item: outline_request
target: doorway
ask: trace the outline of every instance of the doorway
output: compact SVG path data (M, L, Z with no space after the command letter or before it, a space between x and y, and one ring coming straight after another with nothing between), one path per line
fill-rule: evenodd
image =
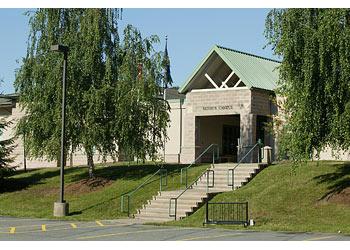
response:
M240 136L240 128L239 126L229 125L223 125L222 134L222 161L228 161L237 162L237 153L238 139Z

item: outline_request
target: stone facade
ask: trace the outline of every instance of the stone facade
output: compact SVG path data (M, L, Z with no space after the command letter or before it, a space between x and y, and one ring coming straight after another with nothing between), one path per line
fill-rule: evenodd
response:
M267 91L261 91L251 90L247 88L240 88L236 89L208 90L192 91L187 93L184 105L184 118L185 128L183 140L182 152L180 158L182 163L188 163L193 161L200 153L203 149L200 144L200 130L198 117L208 116L239 115L240 119L240 136L242 145L250 145L255 144L256 132L256 121L257 115L267 116L271 116L271 105L270 96Z

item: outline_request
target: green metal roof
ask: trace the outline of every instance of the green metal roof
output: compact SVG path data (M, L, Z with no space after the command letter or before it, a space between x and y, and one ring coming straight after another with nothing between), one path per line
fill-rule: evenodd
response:
M206 62L211 55L215 52L219 55L222 60L228 65L243 82L248 88L256 88L268 90L272 91L276 88L276 84L278 80L278 68L277 68L280 64L280 62L270 59L239 51L227 48L217 45L215 45L194 71L187 81L182 85L179 91L181 93L185 93L189 88L193 79L198 71Z

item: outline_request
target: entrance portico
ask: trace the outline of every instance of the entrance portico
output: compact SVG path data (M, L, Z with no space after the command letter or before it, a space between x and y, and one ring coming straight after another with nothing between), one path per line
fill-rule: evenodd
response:
M243 146L243 149L253 145L260 139L267 145L274 147L272 136L266 132L265 123L270 120L276 109L271 97L275 97L273 90L278 77L274 70L280 64L275 61L221 47L215 46L180 89L179 93L185 95L181 113L181 140L179 158L181 163L190 163L211 144L219 144L221 161L230 161L237 162L246 150L237 150L237 146Z
M237 161L236 151L233 147L238 147L238 137L242 145L251 145L255 143L256 131L256 115L251 113L251 91L247 89L238 90L223 90L219 91L199 92L194 91L187 93L185 105L186 110L184 116L185 127L184 136L184 145L182 149L181 162L191 162L208 146L213 143L218 144L220 149L220 154L223 158L231 156L232 159L227 158L227 160ZM227 136L223 134L224 130L231 130L232 134ZM231 146L232 151L231 153L227 151L230 144L235 146ZM223 141L232 138L231 142Z

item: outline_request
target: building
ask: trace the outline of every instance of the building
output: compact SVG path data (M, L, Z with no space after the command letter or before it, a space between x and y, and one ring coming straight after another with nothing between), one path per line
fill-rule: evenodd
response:
M17 94L12 94L8 95L0 95L0 118L5 119L5 121L10 122L9 127L1 133L0 139L6 139L14 137L14 142L16 146L13 152L15 159L12 165L23 169L25 164L27 168L57 167L57 161L49 161L46 159L31 159L25 156L25 150L23 141L24 137L15 137L15 127L19 119L25 115L24 111L21 107L18 101L19 95ZM85 153L80 150L68 155L67 161L67 165L73 166L82 165L86 165L87 162ZM94 155L94 162L98 163L102 162L102 158L98 155Z
M171 123L168 132L169 139L165 147L165 158L167 162L175 162L188 163L192 161L211 144L218 144L219 148L221 161L237 161L247 150L238 152L239 148L248 149L260 139L264 144L272 147L275 153L275 144L274 139L266 130L265 125L277 111L276 106L273 101L276 84L278 77L278 61L273 60L215 45L193 72L187 81L179 88L180 97L168 100L171 107Z
M266 124L272 120L273 115L278 114L278 109L274 101L276 97L274 92L278 78L278 67L280 62L266 58L235 50L215 45L195 69L189 78L179 89L167 89L165 95L171 109L170 114L170 122L168 130L168 139L165 144L164 152L158 152L168 163L191 163L206 149L212 144L217 144L219 148L220 161L236 162L246 154L259 139L266 145L272 147L272 160L276 154L278 149L276 141L266 128ZM17 103L17 95L7 95L0 98L0 116L15 120L24 115ZM23 147L22 138L17 138L16 161L17 165L23 166ZM76 152L70 159L70 165L86 164L86 158L83 152ZM56 166L56 162L49 162L37 160L27 162L28 167ZM329 148L321 153L321 159L335 159ZM350 152L340 152L340 160L350 160ZM257 152L253 152L245 161L257 161ZM11 136L15 122L3 136ZM201 161L210 160L210 151L206 157L202 157ZM100 161L97 154L94 161Z

